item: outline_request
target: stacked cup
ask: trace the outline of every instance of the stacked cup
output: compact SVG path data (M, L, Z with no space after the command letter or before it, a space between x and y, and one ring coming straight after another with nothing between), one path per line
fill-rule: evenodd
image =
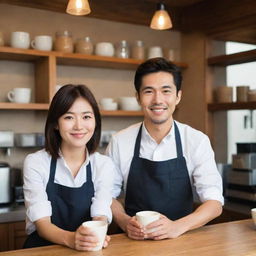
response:
M112 98L102 98L100 101L100 105L102 110L117 110L118 106L117 102L114 102Z

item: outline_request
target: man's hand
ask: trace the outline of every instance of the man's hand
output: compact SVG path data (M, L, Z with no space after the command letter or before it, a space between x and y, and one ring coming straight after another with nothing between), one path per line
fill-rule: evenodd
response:
M153 222L146 226L145 233L145 238L147 239L160 240L170 238L175 238L179 236L185 232L183 229L182 225L179 222L170 220L166 216L162 215L161 215L159 220Z
M143 228L136 219L136 217L134 216L127 221L126 228L126 232L128 236L129 237L135 240L144 240L144 235Z

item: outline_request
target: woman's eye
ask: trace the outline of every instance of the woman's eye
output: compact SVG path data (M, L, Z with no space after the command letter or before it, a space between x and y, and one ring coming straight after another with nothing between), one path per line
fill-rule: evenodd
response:
M87 119L93 118L91 116L87 115L82 118Z
M72 116L65 116L64 119L69 120L73 118Z

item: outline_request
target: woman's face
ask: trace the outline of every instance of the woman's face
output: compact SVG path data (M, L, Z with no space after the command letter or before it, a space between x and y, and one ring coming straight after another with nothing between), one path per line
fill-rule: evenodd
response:
M91 138L94 132L96 123L95 122L95 118L93 110L91 106L88 101L81 97L78 97L75 101L69 110L58 119L58 127L57 127L62 138L61 147L70 148L80 148L84 149L86 144Z

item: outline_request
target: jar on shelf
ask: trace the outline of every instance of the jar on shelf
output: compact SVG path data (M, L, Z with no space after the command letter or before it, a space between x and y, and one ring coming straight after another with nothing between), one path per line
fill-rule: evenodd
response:
M145 49L143 41L139 40L137 41L136 41L134 46L132 48L132 52L131 57L135 59L139 59L141 60L145 59Z
M118 45L116 49L116 57L121 58L129 58L130 55L129 46L126 40L122 40Z
M71 32L70 32L66 30L64 31L60 31L56 32L56 37L54 45L54 49L57 51L65 52L68 53L72 53L73 51L73 41Z
M225 86L218 86L216 89L216 101L219 103L229 103L233 102L233 87L229 87L224 85Z
M75 45L75 51L76 53L80 53L90 55L93 53L93 45L90 37L89 36L82 38L78 39Z

